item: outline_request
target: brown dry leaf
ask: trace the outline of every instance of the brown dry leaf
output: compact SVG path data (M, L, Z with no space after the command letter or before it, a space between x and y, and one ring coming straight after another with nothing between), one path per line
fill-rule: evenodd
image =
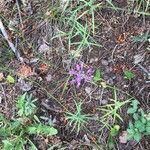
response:
M40 63L39 70L40 70L40 74L43 74L47 72L49 67L48 64L44 63L42 63L41 65Z
M126 34L124 33L121 34L117 37L116 42L119 44L123 44L124 43L126 38Z
M1 71L0 76L0 80L1 82L4 78L4 75Z
M33 72L30 66L26 65L25 66L24 64L20 66L17 72L17 75L23 77L28 77L34 74L33 73Z

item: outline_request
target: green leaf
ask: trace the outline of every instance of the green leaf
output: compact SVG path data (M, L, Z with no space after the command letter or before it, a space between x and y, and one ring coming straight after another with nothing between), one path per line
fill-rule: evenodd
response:
M4 145L3 150L14 150L14 147L12 143L8 140L4 140L2 141Z
M128 108L127 113L128 114L134 114L137 110L138 109L132 108Z
M120 127L119 125L115 125L112 129L111 127L111 134L110 132L111 136L115 137L113 136L116 136L118 134Z
M58 133L57 129L53 128L55 127L46 126L48 125L37 124L33 124L35 125L28 126L26 129L26 131L30 134L38 134L52 136L57 134Z
M27 116L35 115L34 114L36 109L36 105L33 103L36 102L37 99L32 99L32 95L30 94L31 95L27 95L27 93L24 94L18 97L17 101L16 106L18 110L18 112L17 112L19 116L24 116L22 117Z
M135 121L135 126L139 131L140 132L144 132L145 130L145 126L140 120L136 120L138 121Z
M99 69L97 69L93 79L95 82L101 81L102 77L101 72Z
M135 100L132 101L132 105L133 107L137 107L140 103L139 101L135 99Z
M141 120L144 125L145 123L146 125L147 121L145 117L141 117Z
M142 33L144 34L133 37L133 41L136 42L145 42L149 40L150 36L150 35L146 33Z
M9 83L14 84L15 82L14 76L13 78L11 75L9 75L6 77L6 81Z
M128 70L125 70L124 73L124 78L128 79L129 80L133 79L134 77L135 79L135 75L132 71Z
M110 136L108 139L108 146L110 150L115 148L115 144L114 139Z
M150 134L150 126L146 126L146 133Z
M127 134L128 132L127 137L127 139L130 140L134 139L134 135L135 133L134 129L127 129Z
M11 132L9 128L5 127L1 127L0 130L0 136L3 137L10 136L11 134Z
M140 105L139 101L135 100L133 100L131 105L134 107L129 108L127 111L128 114L133 114L137 111L138 105L139 103Z
M138 113L133 113L133 117L135 120L138 120L139 119L139 114ZM130 112L130 111L129 111ZM131 113L130 114L131 114Z
M142 138L141 133L137 132L134 134L134 141L135 139L138 143L141 139Z

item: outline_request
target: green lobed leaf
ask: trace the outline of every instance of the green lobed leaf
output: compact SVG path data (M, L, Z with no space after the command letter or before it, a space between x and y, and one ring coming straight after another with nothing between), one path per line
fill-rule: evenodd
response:
M134 141L135 139L138 143L141 139L142 138L141 133L137 132L134 134Z
M2 141L4 145L3 150L14 150L14 147L12 143L8 140L4 140Z
M135 98L135 100L133 100L131 104L133 106L130 108L128 108L127 113L129 114L133 114L137 111L138 107L139 103L140 105L139 100L138 102Z
M26 131L30 134L37 134L46 135L50 136L55 135L58 133L57 129L53 128L55 127L46 126L48 125L37 124L33 124L35 125L28 126L26 129Z
M15 82L14 76L13 78L11 75L9 75L6 77L6 81L9 83L14 84Z

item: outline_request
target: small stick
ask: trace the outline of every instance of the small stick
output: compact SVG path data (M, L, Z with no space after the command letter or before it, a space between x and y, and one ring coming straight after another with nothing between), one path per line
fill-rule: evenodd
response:
M23 23L21 15L21 11L19 5L18 0L16 0L16 3L17 7L20 20L20 22L23 29Z
M19 52L17 50L14 45L10 40L5 28L3 24L1 18L0 20L0 29L4 37L7 41L10 47L15 54L18 60L22 62L23 62L23 58L21 57Z

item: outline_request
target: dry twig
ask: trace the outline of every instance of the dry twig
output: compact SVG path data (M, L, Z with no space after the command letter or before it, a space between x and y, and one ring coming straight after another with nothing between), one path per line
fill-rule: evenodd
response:
M10 47L15 54L18 60L22 62L23 62L23 58L21 57L19 52L17 50L13 43L11 41L9 37L3 24L1 18L0 20L0 29L4 37L8 43Z

